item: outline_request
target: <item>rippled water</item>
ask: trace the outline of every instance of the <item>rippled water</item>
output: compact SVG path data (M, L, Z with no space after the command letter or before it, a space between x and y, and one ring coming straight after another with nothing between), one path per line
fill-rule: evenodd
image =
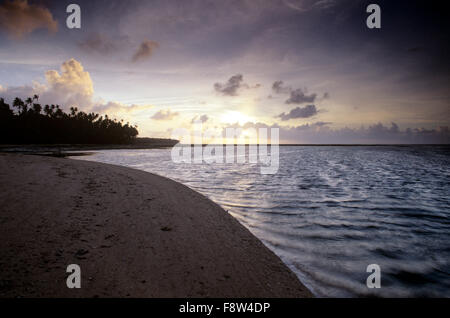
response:
M437 296L450 297L450 149L446 147L425 147L367 146L351 147L329 146L305 147L280 147L280 168L276 175L261 175L258 166L247 164L176 164L171 161L170 150L111 150L97 152L91 156L77 158L121 165L156 173L174 179L202 193L226 209L280 257L317 296L353 297L358 296L406 297ZM366 266L374 263L381 267L381 289L370 289L366 288Z

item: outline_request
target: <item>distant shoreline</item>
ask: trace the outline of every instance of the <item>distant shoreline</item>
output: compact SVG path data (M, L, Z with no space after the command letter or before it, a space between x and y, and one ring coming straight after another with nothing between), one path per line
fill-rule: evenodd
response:
M85 153L81 151L124 149L163 149L172 147L179 142L178 140L158 138L137 138L134 143L124 144L0 144L0 152L11 153L28 154L61 157L87 155L90 153Z
M163 148L172 147L180 141L174 139L152 138L137 138L134 143L118 144L0 144L0 151L14 151L14 149L23 149L31 151L35 150L46 149L60 149L66 151L91 150L120 149L148 149Z
M223 209L202 195L179 183L150 173L124 167L78 160L0 153L0 203L2 207L0 230L1 250L0 297L311 297L312 295L291 270L259 240ZM70 264L79 264L82 274L82 289L70 289L66 287L66 267Z

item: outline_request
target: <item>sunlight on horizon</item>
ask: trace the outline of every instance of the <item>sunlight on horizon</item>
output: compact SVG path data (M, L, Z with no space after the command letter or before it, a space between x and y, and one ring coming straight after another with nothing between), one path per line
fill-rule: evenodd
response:
M220 121L223 123L230 124L238 123L239 125L243 125L248 122L252 122L253 123L257 121L254 118L242 113L243 112L235 111L227 111L220 117Z

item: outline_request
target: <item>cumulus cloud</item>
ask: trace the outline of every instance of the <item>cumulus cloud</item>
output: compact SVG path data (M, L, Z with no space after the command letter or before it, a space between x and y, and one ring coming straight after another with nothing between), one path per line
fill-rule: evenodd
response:
M91 106L94 92L93 83L89 74L78 61L72 58L62 64L60 71L52 70L46 72L45 77L47 82L48 88L46 92L46 97L58 101L64 105L77 105L85 108Z
M290 97L286 100L285 104L297 104L308 103L312 103L316 100L317 94L314 93L310 95L306 95L306 94L303 90L299 88L300 89L292 90L290 93Z
M23 99L38 94L40 103L44 104L59 104L61 108L66 110L70 107L76 107L84 111L92 111L100 113L106 113L114 115L114 113L131 113L136 111L149 109L153 107L152 105L139 105L135 104L129 105L113 101L105 102L94 99L94 92L93 83L91 78L89 72L85 70L80 62L74 59L70 59L62 64L60 70L50 70L45 73L46 83L34 82L30 85L11 87L0 87L0 97L3 97L10 104L16 96Z
M199 121L202 123L203 123L209 120L209 117L205 114L204 114L200 116L194 116L191 121L191 125L192 124Z
M272 86L272 91L277 94L281 94L290 93L291 91L291 87L285 87L283 81L279 80L277 81L275 81Z
M309 95L307 94L306 89L299 88L294 90L289 86L285 86L284 82L280 80L273 82L272 89L273 93L278 94L290 94L289 98L284 102L287 104L293 104L314 103L317 98L317 94L313 93ZM327 99L330 97L328 92L324 92L322 99ZM270 99L274 96L270 95L267 97Z
M44 28L51 32L56 32L58 26L57 22L53 17L50 11L45 7L35 4L29 4L27 0L15 0L11 1L6 1L0 5L0 29L4 30L11 36L15 38L21 38L25 35L30 33L37 29Z
M149 40L145 40L147 41L142 42L139 47L137 51L135 53L132 58L132 61L135 62L141 61L147 59L152 56L154 50L158 48L159 48L159 43Z
M60 70L50 70L45 73L46 82L42 83L35 81L30 85L10 87L5 87L1 93L5 100L11 102L15 97L26 98L37 94L41 103L46 104L58 104L64 108L74 106L84 110L89 110L94 105L93 98L94 91L93 87L93 83L89 74L78 61L74 59L70 59L62 64Z
M253 87L245 83L242 74L236 74L229 78L227 82L223 83L218 83L220 82L215 83L214 86L215 91L223 95L228 96L237 96L240 89L245 88L247 89L252 88L258 88L262 85L256 83Z
M215 83L214 85L214 89L219 93L229 96L236 96L238 92L238 90L244 85L245 87L245 84L243 84L243 75L241 74L237 74L233 76L225 83Z
M170 120L174 118L180 114L177 112L173 112L169 109L165 110L161 110L157 112L152 116L151 115L151 119L158 120Z
M286 121L291 119L302 118L308 118L313 116L317 114L318 112L315 106L316 105L308 105L304 107L297 107L293 109L288 113L287 114L284 112L276 116L277 117L281 118L282 121Z

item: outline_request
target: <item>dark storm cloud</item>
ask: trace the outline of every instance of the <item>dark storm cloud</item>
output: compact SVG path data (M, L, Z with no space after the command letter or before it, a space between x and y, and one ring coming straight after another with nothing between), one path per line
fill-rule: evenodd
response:
M142 42L139 47L135 54L133 56L131 61L136 62L144 60L150 58L152 55L154 50L159 47L159 43L149 40L145 40L147 41Z
M0 4L0 28L13 37L20 38L27 34L32 32L37 29L44 28L52 32L56 32L58 25L49 9L40 5L34 4L30 4L26 1L20 0L15 0L11 1L6 1L2 4Z
M242 74L237 74L229 78L229 80L225 83L215 83L214 86L215 91L223 95L228 96L236 96L238 95L238 91L242 88L249 88L248 84L244 83Z
M318 112L315 106L316 105L308 105L304 107L297 107L291 110L288 114L282 113L275 117L281 118L282 121L286 121L291 119L302 118L308 118L313 116L317 114Z

